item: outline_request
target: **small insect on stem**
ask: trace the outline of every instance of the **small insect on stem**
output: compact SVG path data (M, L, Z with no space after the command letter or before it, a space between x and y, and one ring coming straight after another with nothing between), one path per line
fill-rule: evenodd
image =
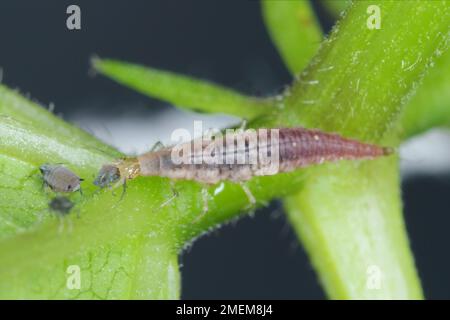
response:
M146 153L136 157L123 159L111 164L103 165L94 183L102 188L111 186L139 176L159 176L174 179L193 180L208 186L225 180L240 184L250 203L254 204L256 200L252 193L244 183L255 176L264 176L293 171L297 169L325 162L332 162L343 160L373 159L393 153L393 149L365 143L343 137L337 134L302 128L278 128L274 129L263 129L228 132L223 136L212 139L198 139L171 147L164 148ZM207 211L207 200L203 207L203 211ZM201 193L205 200L205 192Z
M66 197L62 196L57 196L50 201L49 206L50 210L62 216L68 215L75 204Z
M61 233L63 229L63 218L69 214L74 206L74 203L67 198L63 196L57 196L50 201L49 206L50 211L51 211L59 217L60 221L59 230L58 228L60 234ZM70 224L70 228L71 230L71 226Z
M62 165L58 164L42 164L39 168L42 175L44 186L47 186L51 189L56 192L61 192L66 193L78 191L82 194L80 183L84 180L80 178L74 173Z

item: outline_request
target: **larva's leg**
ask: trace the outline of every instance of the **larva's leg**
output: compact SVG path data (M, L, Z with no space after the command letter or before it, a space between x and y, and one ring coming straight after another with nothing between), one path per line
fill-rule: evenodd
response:
M161 204L160 207L161 208L167 205L175 199L179 194L174 185L174 184L173 180L170 180L170 187L172 192L172 196Z
M208 191L206 187L203 187L201 191L203 205L202 212L193 222L195 223L199 221L208 211Z
M206 214L208 211L208 191L206 187L203 187L202 190L202 194L203 206L202 215Z
M243 190L245 193L248 199L251 206L254 206L256 204L256 200L254 196L246 184L241 182L240 185Z
M163 143L161 141L157 141L152 147L151 149L152 153L153 151L157 151L163 149L165 147Z

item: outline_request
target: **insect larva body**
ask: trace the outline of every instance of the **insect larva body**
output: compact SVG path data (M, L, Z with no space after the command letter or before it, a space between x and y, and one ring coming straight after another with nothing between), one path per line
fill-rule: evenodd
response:
M332 162L340 160L371 159L392 153L392 149L364 143L321 131L301 128L283 128L281 129L259 129L255 131L255 136L243 136L247 131L243 133L235 133L227 139L217 139L213 141L204 141L197 144L193 141L170 148L149 152L134 158L123 159L114 164L103 166L95 182L100 187L108 186L120 179L124 181L139 176L159 176L177 179L192 180L207 184L213 184L225 180L236 182L244 182L255 176L273 175L324 162ZM176 156L180 150L184 151L184 161L177 161Z
M391 153L389 149L344 138L336 134L325 133L318 130L311 130L300 128L289 129L285 128L274 130L260 129L255 132L257 137L266 137L266 139L257 139L252 145L251 137L244 137L241 148L237 143L228 144L222 139L206 143L193 148L188 163L175 164L173 158L173 149L169 148L154 152L147 153L137 157L139 168L139 174L143 176L160 176L177 179L193 180L207 184L214 184L224 180L235 182L241 182L249 180L254 176L261 176L293 171L299 168L321 163L341 160L370 159ZM196 165L195 160L215 152L222 152L222 161L211 163L199 160ZM184 146L178 146L182 150L188 150L193 143L189 142ZM262 161L261 154L265 154L269 161ZM239 138L239 134L235 134L235 138ZM213 151L206 151L206 147ZM270 159L271 155L276 157ZM226 163L227 158L230 162Z
M57 164L45 164L40 166L40 171L42 175L45 185L49 187L56 192L65 192L65 193L78 191L79 189L81 193L80 182L84 180L81 179L74 173L65 167L61 165Z

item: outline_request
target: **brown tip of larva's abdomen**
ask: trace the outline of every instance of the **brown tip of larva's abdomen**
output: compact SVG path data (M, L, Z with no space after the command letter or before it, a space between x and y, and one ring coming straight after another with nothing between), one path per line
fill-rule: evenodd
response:
M383 155L387 156L395 153L396 151L396 149L392 147L382 147Z

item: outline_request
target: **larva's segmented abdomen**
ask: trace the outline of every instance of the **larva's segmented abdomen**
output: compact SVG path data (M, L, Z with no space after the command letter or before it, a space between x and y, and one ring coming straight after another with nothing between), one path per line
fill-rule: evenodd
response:
M325 162L332 162L340 160L370 159L389 154L393 152L388 148L381 147L376 145L363 143L355 140L345 138L337 134L327 133L316 130L310 130L302 128L285 128L279 130L279 144L280 166L280 172L284 172L291 171L297 168Z

